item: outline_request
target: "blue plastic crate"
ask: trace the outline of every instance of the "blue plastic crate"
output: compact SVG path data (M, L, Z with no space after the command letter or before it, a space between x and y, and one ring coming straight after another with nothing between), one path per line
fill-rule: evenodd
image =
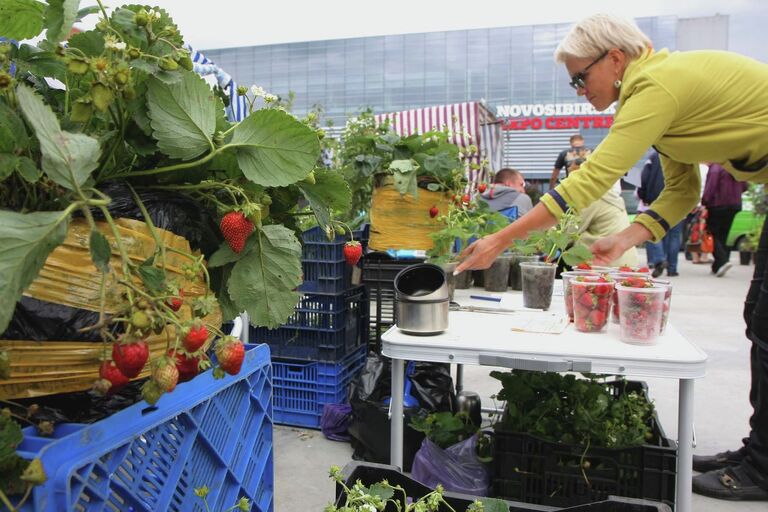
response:
M339 235L332 241L327 238L324 231L318 226L305 231L302 235L302 260L303 282L299 287L300 291L312 293L328 293L333 294L345 292L352 286L352 268L345 261L343 255L343 248L349 237L345 235ZM367 245L367 225L363 230L353 231L354 239L361 242L364 252Z
M344 293L335 295L305 294L299 302L284 326L274 329L268 329L264 327L251 327L250 341L270 344L273 357L318 361L337 361L342 359L367 341L368 317L368 302L364 287L360 286Z
M312 428L319 428L324 404L346 403L348 386L357 373L363 368L366 358L366 347L362 346L338 363L308 362L284 360L273 360L273 402L275 423Z
M202 500L194 495L193 489L205 485L209 487L208 503L213 510L223 510L232 506L243 496L251 499L252 511L269 512L273 510L274 477L273 468L270 352L267 345L248 345L242 369L238 375L215 380L210 370L187 383L180 384L174 392L162 396L156 406L150 408L144 400L94 424L59 424L52 437L37 437L34 428L25 428L25 437L17 452L24 458L40 457L48 478L45 484L35 487L29 500L21 510L25 512L84 511L90 512L117 511L152 512L156 511L205 512Z

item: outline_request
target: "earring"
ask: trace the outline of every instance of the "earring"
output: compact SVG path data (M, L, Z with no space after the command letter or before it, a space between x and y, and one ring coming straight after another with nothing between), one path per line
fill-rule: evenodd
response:
M620 89L621 85L622 85L622 81L620 79L616 79L613 84L616 89Z

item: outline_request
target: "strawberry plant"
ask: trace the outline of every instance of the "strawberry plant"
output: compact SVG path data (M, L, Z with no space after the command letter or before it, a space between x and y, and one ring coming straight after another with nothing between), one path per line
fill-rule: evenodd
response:
M299 297L301 247L296 235L299 217L314 212L320 225L330 230L331 210L349 207L350 191L339 173L318 168L321 132L310 119L295 119L279 99L256 88L237 91L249 101L249 114L240 122L227 121L222 94L197 75L180 31L164 9L131 4L108 11L99 0L97 7L78 10L79 1L0 0L0 49L0 379L13 381L14 353L2 340L22 300L36 299L30 291L41 278L50 255L71 238L89 254L93 269L82 280L95 283L76 305L95 318L77 332L103 342L100 361L93 361L96 390L110 394L144 372L152 374L142 389L148 403L212 365L203 349L214 335L222 340L217 346L220 374L239 372L244 352L243 344L224 336L212 318L230 319L246 310L255 326L277 327L289 317ZM219 230L190 229L200 250L180 249L169 242L171 234L155 225L147 195L161 194L186 200L204 217L219 225ZM127 234L112 190L122 189L138 213L146 239ZM101 16L94 29L69 35L74 22L95 13ZM163 333L167 344L160 357L151 358L147 339ZM139 259L130 251L139 246L148 252ZM6 463L5 453L0 451L0 467Z
M568 266L575 266L592 258L592 253L584 244L579 242L578 227L578 217L572 209L568 209L555 226L546 230L532 231L526 240L517 240L514 246L516 251L526 255L541 254L545 256L545 261L558 264L562 259Z

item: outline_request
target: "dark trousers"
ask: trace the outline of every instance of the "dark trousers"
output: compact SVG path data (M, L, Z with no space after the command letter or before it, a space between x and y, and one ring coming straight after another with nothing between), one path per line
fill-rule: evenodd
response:
M761 487L768 489L768 223L764 223L757 254L755 269L744 307L744 316L747 326L747 337L753 342L750 355L751 365L751 388L749 398L754 411L749 422L751 431L746 446L746 457L743 466L750 475Z
M724 206L720 207L713 207L708 209L707 227L713 236L714 240L714 261L712 265L712 271L716 272L729 260L730 254L727 244L727 237L731 227L734 217L741 208L734 206Z

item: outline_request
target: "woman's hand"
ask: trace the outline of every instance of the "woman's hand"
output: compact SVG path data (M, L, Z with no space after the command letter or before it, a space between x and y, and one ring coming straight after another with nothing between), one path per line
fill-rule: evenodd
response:
M483 269L489 268L498 256L503 250L505 246L497 244L493 235L489 235L476 241L464 250L459 256L462 261L456 268L455 273L459 273L466 270Z
M608 266L614 261L620 258L626 250L617 235L609 235L609 236L599 239L591 245L590 249L593 254L592 264Z

